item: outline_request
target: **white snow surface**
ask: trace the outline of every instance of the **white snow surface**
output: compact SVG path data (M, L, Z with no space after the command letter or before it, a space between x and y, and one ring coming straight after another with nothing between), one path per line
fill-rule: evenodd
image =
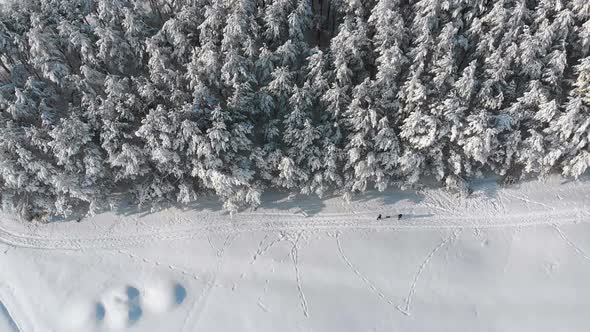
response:
M420 193L394 191L359 195L350 204L339 199L293 198L276 194L263 197L264 205L255 211L244 211L230 217L212 200L205 200L186 209L168 208L152 212L121 208L76 222L56 222L44 225L21 222L5 214L0 217L0 332L56 331L180 331L528 331L588 331L590 298L590 180L574 181L554 178L504 188L491 179L476 182L472 197L462 200L442 190L425 190ZM376 220L378 213L392 218Z

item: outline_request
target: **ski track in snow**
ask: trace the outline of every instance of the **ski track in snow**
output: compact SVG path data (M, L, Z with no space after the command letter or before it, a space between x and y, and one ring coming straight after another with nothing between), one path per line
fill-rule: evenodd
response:
M268 220L257 218L249 220L248 215L243 216L244 221L238 223L225 220L203 221L201 225L197 222L186 221L189 227L174 230L149 229L149 233L115 236L88 238L73 238L53 236L51 231L34 235L13 232L5 228L0 224L0 242L17 247L24 247L40 249L78 250L85 249L120 249L143 246L158 241L166 241L190 239L216 234L237 234L245 232L294 231L308 231L355 230L407 230L412 231L469 228L506 228L554 225L558 219L560 224L568 224L582 222L582 210L563 209L559 210L522 213L503 215L447 216L435 216L413 220L411 214L401 221L376 221L374 217L375 212L371 212L372 217L363 217L358 214L347 214L351 221L346 221L347 217L323 217L317 216L306 218L275 218Z
M418 281L420 277L424 270L436 253L438 251L446 245L454 241L460 234L462 230L460 229L454 231L451 235L441 241L426 257L422 263L419 267L415 275L412 283L409 290L408 295L405 301L405 307L397 306L398 310L407 316L411 316L411 302L415 292Z

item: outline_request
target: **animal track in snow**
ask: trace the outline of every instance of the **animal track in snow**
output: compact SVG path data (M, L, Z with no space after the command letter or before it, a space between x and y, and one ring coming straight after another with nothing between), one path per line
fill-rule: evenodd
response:
M340 240L340 233L335 236L338 249L341 258L346 264L352 272L360 278L369 288L373 292L380 298L387 303L393 307L401 311L400 309L396 307L394 303L369 279L353 264L345 254Z
M552 224L553 228L556 230L559 235L566 243L569 246L582 257L585 259L590 261L590 256L581 248L576 244L569 239L563 231L559 228L557 224Z
M457 239L457 238L461 233L462 229L457 229L448 237L444 239L434 248L430 252L419 267L415 275L408 294L403 305L398 305L397 309L405 315L410 317L411 313L411 309L412 299L414 295L416 290L416 286L420 277L424 270L427 266L438 250Z

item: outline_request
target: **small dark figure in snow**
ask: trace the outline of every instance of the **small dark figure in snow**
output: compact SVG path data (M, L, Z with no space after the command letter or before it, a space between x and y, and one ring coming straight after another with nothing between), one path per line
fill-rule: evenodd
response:
M388 219L392 217L391 216L387 216L384 218Z
M382 215L380 213L377 218L377 220L381 220L382 219Z
M402 217L402 214L398 214L398 219L399 221Z

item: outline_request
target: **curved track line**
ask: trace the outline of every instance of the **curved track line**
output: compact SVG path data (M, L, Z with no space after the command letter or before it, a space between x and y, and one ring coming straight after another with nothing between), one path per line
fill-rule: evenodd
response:
M383 292L378 289L376 285L363 274L355 267L345 254L342 247L340 239L340 234L337 234L336 239L338 250L341 258L352 272L366 284L369 288L372 291L380 298L387 303L393 308L403 313L394 303L383 294Z
M301 236L301 232L297 235L297 239L293 242L293 246L290 253L291 258L293 263L298 293L303 313L303 314L307 319L309 316L308 303L305 294L304 294L301 280L301 276L299 268L299 263L298 243Z
M12 320L18 331L22 332L29 331L33 331L32 323L27 319L26 314L22 311L15 298L14 293L9 285L4 284L0 282L0 300L4 305L4 307ZM18 314L23 313L22 316Z
M6 307L0 299L0 321L4 321L9 330L13 332L20 332L20 330Z
M460 234L462 230L460 229L454 231L450 236L444 239L432 250L431 250L422 263L419 267L415 275L409 290L408 296L406 297L405 304L405 308L400 305L396 308L405 315L410 316L411 314L411 302L416 290L416 286L421 275L426 267L430 261L438 251L446 245L454 241Z
M224 260L226 251L233 243L233 241L239 236L230 234L226 238L221 248L216 252L217 259L215 272L211 280L207 281L207 282L197 300L193 304L186 317L181 330L185 331L190 328L190 331L194 331L197 327L202 317L203 312L206 309L207 303L214 287L218 286L217 280L223 268Z
M567 244L568 245L582 257L587 260L590 261L590 257L586 252L567 237L563 231L559 228L557 224L552 224L552 225L559 235Z

